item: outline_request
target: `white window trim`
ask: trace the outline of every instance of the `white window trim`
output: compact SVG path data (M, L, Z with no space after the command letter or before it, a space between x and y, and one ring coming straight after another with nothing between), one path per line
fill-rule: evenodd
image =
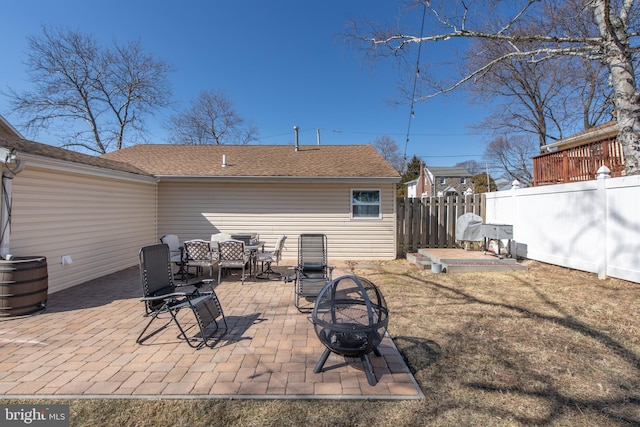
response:
M350 199L350 218L353 220L378 220L382 219L382 189L378 188L351 188L349 193ZM377 191L379 194L379 200L378 204L372 203L369 205L376 205L379 207L378 212L378 217L366 216L354 216L354 212L353 193L356 191Z

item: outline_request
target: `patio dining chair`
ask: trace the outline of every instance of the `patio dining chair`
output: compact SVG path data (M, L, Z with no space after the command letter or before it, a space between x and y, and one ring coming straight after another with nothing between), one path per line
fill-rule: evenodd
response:
M332 272L334 267L328 265L327 258L327 237L323 234L300 234L298 242L298 264L296 268L295 281L295 305L300 312L308 312L312 311L317 297L326 284L332 281Z
M184 257L183 253L184 251L183 247L181 247L179 239L177 235L173 234L165 234L160 238L160 242L169 245L170 251L171 261L179 267L178 272L174 275L182 277L181 278L183 282L185 280Z
M223 269L242 268L241 279L242 286L244 285L245 275L245 270L250 258L249 254L245 251L244 242L238 240L231 239L225 240L218 243L218 283L221 283L222 273Z
M175 284L171 266L170 251L168 245L161 243L141 248L139 254L139 262L143 296L141 300L145 305L145 317L151 318L135 341L140 344L168 327L173 321L180 331L179 338L184 339L192 348L200 348L204 346L212 347L213 334L220 329L218 319L222 320L226 330L227 324L220 302L212 286L179 286ZM182 310L191 310L194 316L193 320L185 325L181 321L185 320L183 316L178 320L178 313ZM165 318L167 321L149 333L145 334L155 320ZM186 334L197 325L197 331L192 337Z
M195 239L184 242L184 259L187 276L187 281L189 277L189 268L196 268L196 272L198 273L202 272L205 268L209 268L209 279L205 279L205 281L213 282L213 269L218 263L217 256L217 252L213 249L210 241Z
M261 272L256 274L256 278L261 279L281 279L282 274L273 270L272 267L272 263L278 264L281 258L286 236L282 234L278 239L273 249L256 253L256 261L263 263L267 266Z

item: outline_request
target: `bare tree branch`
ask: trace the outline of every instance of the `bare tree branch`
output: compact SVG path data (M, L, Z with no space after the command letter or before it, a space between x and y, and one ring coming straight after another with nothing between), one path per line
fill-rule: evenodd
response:
M139 43L131 43L110 49L101 47L92 36L64 29L43 27L41 36L30 36L27 72L35 88L21 93L12 90L8 93L13 111L26 119L25 125L28 131L35 134L42 129L49 128L59 132L64 140L62 146L84 150L100 154L119 149L145 135L145 118L168 104L171 93L167 77L170 70L167 64L143 52Z
M488 43L502 44L507 49L499 55L487 58L462 74L452 77L454 73L446 73L445 77L432 79L433 88L411 102L427 100L477 82L501 64L512 62L538 64L558 58L582 58L589 61L598 61L607 67L614 95L613 102L626 161L626 174L640 173L640 98L635 79L638 27L638 5L632 0L514 0L510 2L447 0L420 0L431 19L426 26L430 31L420 37L402 30L378 29L370 24L370 31L350 34L373 57L401 57L409 51L408 47L423 44L450 42L454 40L484 40ZM561 121L557 114L549 119L559 125ZM581 19L588 11L593 18L588 21ZM580 6L577 13L565 4ZM582 99L589 104L589 95Z
M170 133L169 139L172 143L193 145L212 144L247 144L257 139L258 130L256 126L251 123L247 123L235 110L231 101L221 91L213 90L203 91L191 102L190 106L170 119L168 129Z

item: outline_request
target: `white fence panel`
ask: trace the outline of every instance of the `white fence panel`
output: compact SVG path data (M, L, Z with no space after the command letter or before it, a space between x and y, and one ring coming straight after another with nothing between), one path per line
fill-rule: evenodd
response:
M514 238L527 258L571 268L596 273L602 278L610 276L640 283L640 219L637 208L640 198L640 176L600 179L599 180L512 190L486 194L486 223L513 224Z
M614 178L606 180L606 187L608 215L607 221L608 225L607 231L607 266L606 275L621 278L635 282L640 282L640 234L640 177L634 176L630 177Z

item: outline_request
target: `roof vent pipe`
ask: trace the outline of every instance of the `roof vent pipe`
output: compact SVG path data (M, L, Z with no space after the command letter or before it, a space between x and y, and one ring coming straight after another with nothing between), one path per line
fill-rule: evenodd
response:
M296 152L299 151L299 139L298 134L299 128L298 126L294 126L293 129L294 129L295 137L295 150Z
M226 159L226 155L223 154L222 159L222 167L226 167L227 165Z
M319 147L320 143L320 130L321 129L317 128L317 144Z

